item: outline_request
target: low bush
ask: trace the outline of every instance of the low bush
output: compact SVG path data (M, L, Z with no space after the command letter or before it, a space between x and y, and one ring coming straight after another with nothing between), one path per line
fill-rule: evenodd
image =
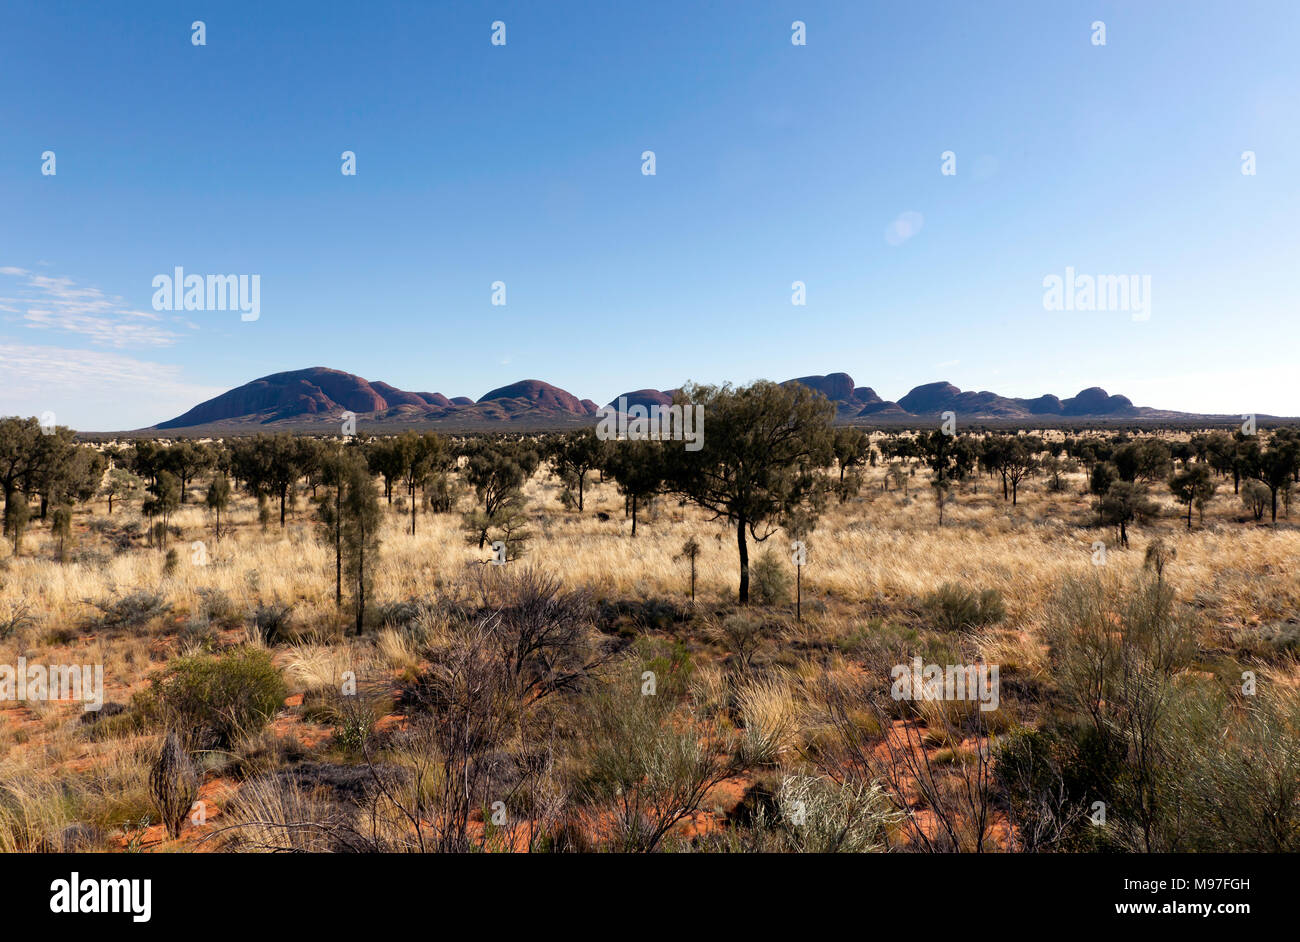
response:
M781 605L790 601L792 590L792 578L784 559L770 547L751 564L750 571L752 581L751 590L753 601L759 604L770 605Z
M99 611L99 615L88 621L87 628L106 629L117 628L126 629L140 627L169 613L172 607L162 593L143 590L136 590L124 596L114 596L100 600L84 600Z
M284 682L267 652L255 649L242 649L219 656L180 657L153 679L150 689L138 698L137 706L147 715L179 732L187 749L229 749L240 736L258 732L281 706L286 695Z
M208 587L202 587L197 590L201 601L201 612L208 619L226 627L236 627L240 622L240 613L238 608L226 593L220 589Z
M293 630L292 605L274 602L259 604L251 614L252 625L257 636L268 646L292 641Z
M928 594L922 602L923 613L933 622L936 628L948 631L972 630L998 623L1006 617L1006 610L1000 593L997 589L973 590L950 583L945 583L937 590Z

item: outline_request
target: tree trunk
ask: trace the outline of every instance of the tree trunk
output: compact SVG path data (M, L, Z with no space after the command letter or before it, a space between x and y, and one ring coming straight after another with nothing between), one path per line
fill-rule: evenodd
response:
M636 537L637 517L637 498L634 493L631 497L631 517L632 521L631 536Z
M737 531L737 539L740 563L739 604L746 606L749 602L749 560L745 529L747 524L743 517L738 520Z
M336 609L341 610L342 599L341 588L341 561L342 557L341 542L341 483L336 491L335 526L336 572Z
M363 631L363 627L365 603L365 534L364 525L362 525L359 532L360 538L358 548L357 593L356 616L356 635L360 636Z

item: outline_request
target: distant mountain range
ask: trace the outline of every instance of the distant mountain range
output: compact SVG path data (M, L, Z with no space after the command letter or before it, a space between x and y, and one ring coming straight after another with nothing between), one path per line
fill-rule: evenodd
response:
M852 377L845 373L835 373L824 376L807 376L788 381L802 384L819 391L836 403L840 417L901 416L937 416L949 410L964 418L997 419L1031 419L1035 417L1073 418L1078 417L1125 419L1147 417L1167 417L1182 414L1137 407L1125 396L1111 395L1099 387L1090 387L1063 401L1050 393L1033 399L1008 398L989 391L963 391L951 384L943 381L917 386L896 402L883 400L869 387L854 387Z
M371 428L390 429L430 426L452 430L564 428L593 423L600 406L540 380L524 380L490 391L476 401L464 396L450 397L434 392L410 392L356 375L320 366L261 377L198 405L179 416L142 431L183 430L187 433L234 433L262 428L324 432L349 410ZM1050 393L1031 399L1005 397L990 391L963 391L946 381L919 385L895 402L884 400L870 387L859 387L846 372L788 379L822 393L837 406L837 421L868 425L903 425L954 411L960 423L985 422L996 424L1053 425L1076 420L1091 422L1193 421L1220 422L1237 417L1226 415L1199 415L1136 406L1127 398L1094 386L1063 400ZM646 388L624 393L628 405L670 404L674 391Z

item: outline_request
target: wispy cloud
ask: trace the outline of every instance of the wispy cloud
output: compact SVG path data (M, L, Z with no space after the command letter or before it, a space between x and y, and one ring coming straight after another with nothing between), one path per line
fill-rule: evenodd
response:
M179 336L161 324L162 318L156 312L139 310L128 305L123 298L106 294L98 288L78 286L72 279L45 275L14 266L0 266L0 275L16 280L20 283L0 294L0 312L10 316L5 319L35 330L50 330L82 336L97 345L118 348L171 346Z
M144 361L112 352L0 343L0 415L39 415L47 410L55 412L59 423L85 430L123 430L155 424L181 413L225 389L185 383L180 367Z

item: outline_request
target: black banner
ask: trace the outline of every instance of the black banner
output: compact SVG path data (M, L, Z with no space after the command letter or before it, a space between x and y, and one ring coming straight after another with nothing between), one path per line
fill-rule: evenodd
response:
M1045 927L1138 924L1144 927L1202 925L1229 932L1262 916L1274 921L1290 910L1282 896L1294 883L1290 856L861 855L815 857L747 855L466 855L127 855L11 856L0 858L0 892L11 929L34 923L79 930L102 926L121 932L194 929L215 918L240 917L243 929L364 929L396 919L416 925L441 906L454 924L484 919L484 928L540 928L544 925L626 925L631 914L659 926L764 924L782 910L804 921L863 919L872 927L938 928L948 918L955 929L988 919L1012 925L1033 919Z

